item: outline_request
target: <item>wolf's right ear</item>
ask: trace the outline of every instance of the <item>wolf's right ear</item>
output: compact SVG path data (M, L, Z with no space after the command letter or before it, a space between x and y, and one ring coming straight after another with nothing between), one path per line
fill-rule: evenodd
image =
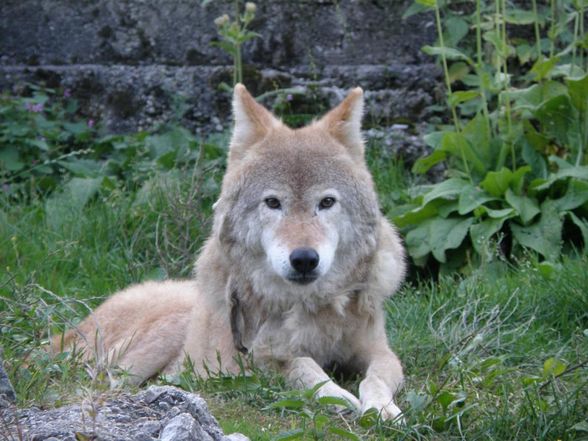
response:
M245 156L247 149L257 142L261 141L271 130L282 125L282 123L252 97L243 84L239 83L234 87L233 104L234 127L230 145L229 161L240 160Z

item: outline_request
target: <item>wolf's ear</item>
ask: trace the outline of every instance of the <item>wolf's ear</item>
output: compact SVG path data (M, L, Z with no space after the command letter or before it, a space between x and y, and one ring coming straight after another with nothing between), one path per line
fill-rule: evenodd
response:
M364 153L364 145L361 133L361 122L363 114L363 90L359 87L353 89L339 105L330 111L316 123L320 126L341 143L348 148L351 155L362 160Z
M252 97L243 84L238 83L234 88L233 103L234 128L231 140L229 160L238 160L244 157L248 148L265 137L272 129L280 126L283 124Z

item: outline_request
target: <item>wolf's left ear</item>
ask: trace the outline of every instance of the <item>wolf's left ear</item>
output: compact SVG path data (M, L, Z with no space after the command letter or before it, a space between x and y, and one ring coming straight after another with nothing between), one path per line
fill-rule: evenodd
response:
M363 90L359 87L353 89L339 105L330 111L316 123L324 129L347 148L352 156L362 160L364 153L364 145L361 133L361 124L363 113L364 100L363 99Z
M273 129L282 125L281 121L275 117L266 109L255 100L243 85L239 83L234 87L233 102L234 129L231 140L229 161L234 160L238 160L245 156L248 148L260 141Z

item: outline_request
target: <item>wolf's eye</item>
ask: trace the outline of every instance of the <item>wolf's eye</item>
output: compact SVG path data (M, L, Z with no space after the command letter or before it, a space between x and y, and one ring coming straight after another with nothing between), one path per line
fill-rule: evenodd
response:
M328 209L332 207L335 204L336 200L335 198L331 197L326 197L322 199L319 204L319 209Z
M265 204L271 209L279 209L281 208L281 204L279 200L276 198L269 197L271 198L265 198Z

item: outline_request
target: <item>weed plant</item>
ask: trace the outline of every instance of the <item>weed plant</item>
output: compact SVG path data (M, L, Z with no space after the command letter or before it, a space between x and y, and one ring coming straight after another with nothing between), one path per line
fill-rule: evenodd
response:
M435 46L425 46L422 51L439 58L443 70L451 125L444 125L424 138L434 152L414 164L415 173L424 173L442 161L446 166L446 179L438 184L415 187L412 201L394 221L405 230L408 250L414 261L421 266L436 260L444 271L474 266L495 256L497 251L509 257L516 256L525 250L535 250L546 262L556 262L565 247L580 248L588 243L588 161L586 154L588 143L588 78L586 74L588 42L584 27L587 3L583 0L565 2L554 0L547 5L539 5L534 0L526 5L531 9L521 9L501 0L486 2L479 0L470 3L429 0L418 0L406 15L426 10L433 10L439 40Z

